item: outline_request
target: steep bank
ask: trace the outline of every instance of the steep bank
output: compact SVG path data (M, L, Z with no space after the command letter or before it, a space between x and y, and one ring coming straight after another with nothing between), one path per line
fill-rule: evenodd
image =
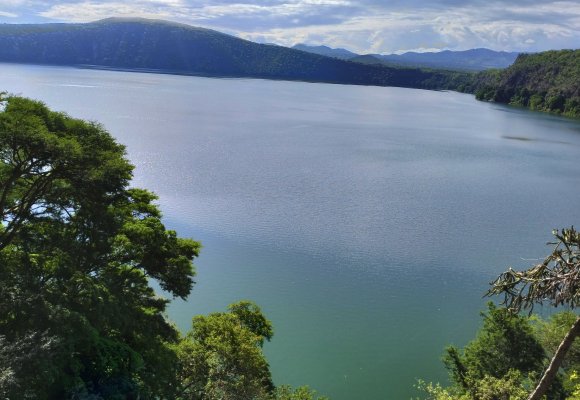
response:
M483 72L476 76L475 91L477 99L491 101L527 107L533 110L549 112L575 117L580 117L580 50L562 50L530 54L523 54L519 56L514 64L507 69Z

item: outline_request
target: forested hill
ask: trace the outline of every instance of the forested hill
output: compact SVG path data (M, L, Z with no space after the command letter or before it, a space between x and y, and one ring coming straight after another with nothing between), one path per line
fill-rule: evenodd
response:
M83 65L96 67L216 76L247 77L323 82L437 89L455 88L468 78L463 74L405 68L392 68L381 66L365 65L331 58L279 46L254 43L212 30L155 20L133 19L107 19L87 24L74 24L0 25L0 62L8 62L78 66Z
M504 70L484 72L477 76L478 81L476 95L478 99L506 103L528 107L534 110L553 112L576 117L580 117L580 50L562 50L531 54L521 54L512 66Z

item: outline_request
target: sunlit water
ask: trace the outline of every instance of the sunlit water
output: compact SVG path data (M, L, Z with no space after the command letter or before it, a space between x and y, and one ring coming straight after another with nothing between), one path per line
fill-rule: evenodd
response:
M547 253L551 229L580 223L580 181L579 176L580 122L476 101L471 95L393 88L365 87L238 79L220 79L0 64L0 89L39 99L73 116L101 122L126 148L135 166L135 184L158 192L167 225L204 243L203 253L197 261L198 282L188 302L174 302L169 315L185 331L192 315L222 310L231 302L247 298L258 302L275 325L275 337L265 347L276 383L307 384L335 399L408 399L417 394L413 389L416 379L446 380L440 357L446 344L464 345L476 332L488 282L509 265L525 267Z

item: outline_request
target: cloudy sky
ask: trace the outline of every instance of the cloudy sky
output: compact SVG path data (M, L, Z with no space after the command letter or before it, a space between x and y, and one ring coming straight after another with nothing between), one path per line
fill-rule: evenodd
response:
M297 43L324 44L334 47L342 47L360 53L388 53L412 50L427 51L444 49L461 50L479 47L510 51L533 51L580 47L580 0L553 1L549 0L51 0L0 0L0 23L76 22L87 22L108 17L141 17L165 19L214 29L258 42L274 43L289 46Z

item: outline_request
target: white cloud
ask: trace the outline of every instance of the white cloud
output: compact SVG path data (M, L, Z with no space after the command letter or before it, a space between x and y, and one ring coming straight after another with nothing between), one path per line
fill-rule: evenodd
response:
M396 52L400 50L444 48L457 49L464 49L476 47L487 47L499 50L524 50L534 45L551 41L558 43L570 42L575 37L580 44L580 4L572 2L558 2L551 5L542 4L525 7L500 5L492 3L485 7L458 7L450 8L442 12L438 9L402 10L395 12L386 12L376 6L369 14L354 16L338 24L327 25L278 28L256 32L242 32L243 37L251 39L259 36L263 40L289 45L299 42L325 43L332 46L345 47L361 53L386 52ZM550 18L543 22L542 17L549 14Z
M12 13L10 12L0 11L0 16L11 18L17 18L18 16L18 14Z
M2 6L8 8L22 6L30 2L27 0L2 0Z
M493 0L486 2L443 0L436 1L418 0L401 1L357 0L175 0L58 0L50 2L36 14L48 19L75 22L86 22L113 16L161 18L212 28L253 40L289 45L301 42L342 47L362 53L371 52L391 52L414 49L463 49L477 47L487 47L499 50L535 50L547 48L577 47L580 42L580 3L568 0L512 2ZM11 4L37 2L45 0L0 0ZM6 13L14 11L5 7Z
M211 20L226 17L249 17L257 15L261 15L279 18L284 16L289 17L299 16L316 11L321 13L325 7L349 6L352 2L345 0L291 0L267 4L260 2L246 2L213 4L209 2L194 2L183 0L138 0L121 2L117 1L95 1L89 1L54 4L47 9L38 13L41 17L79 22L88 20L92 17L100 18L105 16L122 15L169 17L185 18L193 22L197 20ZM9 0L14 2L23 0Z
M155 18L170 18L174 16L174 13L165 12L153 3L147 1L144 3L114 2L98 3L100 2L89 2L62 4L52 6L48 10L40 12L39 15L46 18L64 21L77 22L88 22L110 17L132 17Z

